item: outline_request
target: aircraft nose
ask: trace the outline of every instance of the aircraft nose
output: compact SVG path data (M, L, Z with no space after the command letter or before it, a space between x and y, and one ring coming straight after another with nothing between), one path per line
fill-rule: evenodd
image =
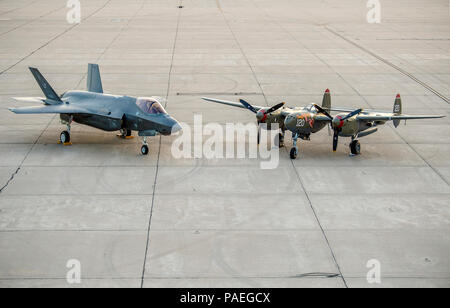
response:
M178 132L182 130L182 128L180 124L175 120L174 119L174 124L172 126L171 130L172 134Z

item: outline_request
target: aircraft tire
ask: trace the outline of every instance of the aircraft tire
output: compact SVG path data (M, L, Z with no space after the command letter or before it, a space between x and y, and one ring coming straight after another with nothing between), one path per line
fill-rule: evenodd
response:
M275 145L279 147L279 148L284 147L284 138L283 134L279 133L275 140Z
M357 140L355 140L351 142L350 147L351 153L354 155L359 155L361 152L361 146L359 141Z
M61 131L60 137L60 141L62 144L69 143L70 141L70 133L67 131L63 131L62 133Z
M148 155L149 151L149 149L147 145L142 145L141 150L141 154L145 156L146 155Z
M290 158L292 159L296 159L298 154L298 150L294 147L292 149L291 147L290 154Z

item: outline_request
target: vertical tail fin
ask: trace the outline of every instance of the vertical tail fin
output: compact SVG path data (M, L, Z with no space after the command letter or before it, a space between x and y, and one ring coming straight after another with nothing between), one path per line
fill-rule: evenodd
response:
M87 91L91 92L102 93L103 93L102 83L101 80L99 68L98 64L88 64L87 86Z
M29 67L30 70L41 89L48 100L51 100L57 102L61 102L61 100L59 96L58 95L39 71L39 70L35 68Z
M322 104L322 108L328 112L330 112L331 106L331 101L330 90L328 89L326 89L324 94Z
M395 115L401 115L402 113L402 104L400 94L397 94L396 98L394 103L393 112ZM395 127L398 127L399 123L400 125L400 120L394 120L393 123Z

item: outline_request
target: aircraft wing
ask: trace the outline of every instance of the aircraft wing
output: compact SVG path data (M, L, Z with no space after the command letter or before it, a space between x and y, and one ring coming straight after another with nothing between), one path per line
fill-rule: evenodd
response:
M36 106L13 108L7 108L11 111L17 114L86 114L97 115L106 117L114 119L121 119L122 116L117 114L113 115L110 110L106 109L101 109L91 110L81 107L73 105L63 104L56 105L48 105Z
M223 100L216 99L212 98L202 97L203 100L213 102L222 104L231 106L240 108L247 109L245 106L240 103ZM264 108L265 107L251 105L257 110L259 110Z
M25 107L13 108L9 108L9 110L17 114L91 114L91 112L86 109L75 106L68 105L64 104L58 105L49 105L37 106Z
M334 108L330 108L330 111L341 112L352 112L356 110L356 108L348 108L340 107L336 107Z
M397 120L404 120L421 119L425 119L442 118L446 116L442 115L373 115L367 114L369 115L361 115L357 116L357 120L370 121L376 121L378 120L382 121Z
M322 115L318 114L320 115L315 115L314 118L315 121L320 121L331 122L332 120L328 117L324 115Z

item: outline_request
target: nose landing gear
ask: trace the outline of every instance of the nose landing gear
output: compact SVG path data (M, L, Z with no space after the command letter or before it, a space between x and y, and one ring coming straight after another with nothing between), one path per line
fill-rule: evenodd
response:
M70 144L70 135L69 131L63 131L62 133L61 131L60 138L60 142L61 144L66 145Z
M145 156L146 154L147 156L149 152L149 148L146 140L146 137L143 137L142 140L143 144L141 148L141 154Z
M297 144L298 134L295 134L293 137L293 148L291 148L290 153L290 158L292 159L296 159L298 155L298 149Z

